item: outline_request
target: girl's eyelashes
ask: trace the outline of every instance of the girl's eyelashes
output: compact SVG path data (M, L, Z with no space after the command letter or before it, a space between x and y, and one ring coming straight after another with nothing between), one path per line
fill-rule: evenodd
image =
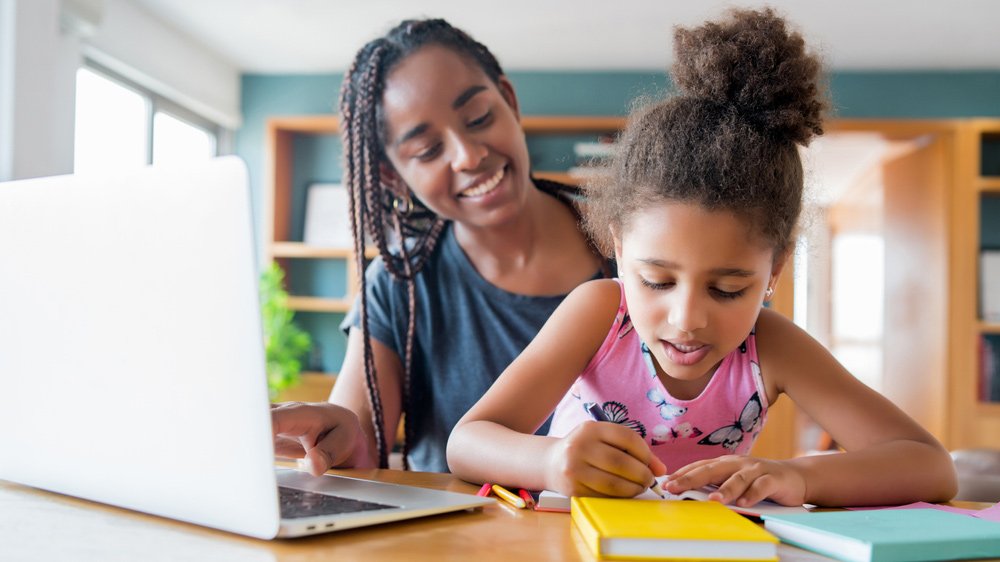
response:
M728 291L720 289L716 287L710 287L709 292L715 297L722 300L731 300L736 299L742 296L746 293L746 288L734 291ZM648 280L643 277L639 276L639 279L642 285L653 290L664 290L672 288L676 283L672 281L664 282L653 282Z
M672 282L652 282L640 276L639 278L643 286L650 288L654 290L662 290L667 289L673 286L675 284Z
M744 295L747 289L742 289L735 291L725 291L721 289L715 288L711 288L710 291L713 295L721 299L728 300L736 299Z

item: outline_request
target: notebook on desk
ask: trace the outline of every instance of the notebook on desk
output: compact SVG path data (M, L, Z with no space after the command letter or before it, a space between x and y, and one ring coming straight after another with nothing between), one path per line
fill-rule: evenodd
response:
M229 156L189 169L145 169L113 177L60 176L0 184L0 419L0 479L260 538L298 536L478 507L495 501L489 498L332 476L316 478L294 470L275 470L259 307L250 199L245 165ZM282 518L280 503L300 511Z

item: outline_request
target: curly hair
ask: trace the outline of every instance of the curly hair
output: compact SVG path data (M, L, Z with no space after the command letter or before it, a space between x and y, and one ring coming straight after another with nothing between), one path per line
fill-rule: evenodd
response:
M407 330L402 359L404 374L402 393L403 415L406 419L414 410L410 379L412 363L416 308L414 279L432 253L446 223L412 194L398 194L380 181L380 165L390 165L384 149L387 129L381 106L386 77L406 57L427 45L443 46L475 63L498 86L504 73L494 55L483 45L442 19L422 20L404 20L385 35L369 42L360 49L346 74L340 90L341 138L343 148L343 180L349 191L349 205L356 263L359 271L365 271L366 232L370 237L391 276L406 283L408 297ZM372 352L368 316L366 275L360 276L360 321L364 343L364 369L380 467L387 467L388 456L382 406ZM578 195L578 189L553 182L534 180L535 185L541 190L566 202L576 211L570 202ZM413 440L413 423L404 423L403 465L408 468L408 449Z
M690 29L675 29L674 41L676 60L671 74L679 93L633 113L619 139L619 148L612 162L610 176L584 187L588 197L585 225L589 234L607 256L614 252L609 225L617 232L622 232L634 212L660 200L697 204L708 210L730 212L745 221L755 235L774 248L776 258L790 250L803 199L803 169L796 145L807 145L814 136L823 133L822 120L829 103L820 82L821 66L818 57L807 52L802 36L788 29L785 20L770 10L732 10L725 19Z

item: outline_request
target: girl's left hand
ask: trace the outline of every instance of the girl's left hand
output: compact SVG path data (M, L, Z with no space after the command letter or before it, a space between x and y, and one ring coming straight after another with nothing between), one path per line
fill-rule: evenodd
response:
M667 491L677 494L690 489L695 489L707 485L717 485L718 489L710 495L709 499L742 507L751 506L767 498L782 505L799 506L806 502L806 483L804 475L791 463L736 455L728 455L712 459L697 461L679 469L669 476L664 486Z

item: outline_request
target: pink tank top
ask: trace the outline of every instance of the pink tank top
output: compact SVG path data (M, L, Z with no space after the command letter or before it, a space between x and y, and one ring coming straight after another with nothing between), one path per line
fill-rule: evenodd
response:
M690 400L674 399L651 370L640 339L632 328L623 290L620 305L614 322L604 342L555 410L549 435L563 437L582 422L593 419L586 409L591 403L599 403L609 420L631 428L641 435L671 472L695 461L730 454L747 455L765 422L768 402L761 377L753 330L744 343L725 357L700 395Z

